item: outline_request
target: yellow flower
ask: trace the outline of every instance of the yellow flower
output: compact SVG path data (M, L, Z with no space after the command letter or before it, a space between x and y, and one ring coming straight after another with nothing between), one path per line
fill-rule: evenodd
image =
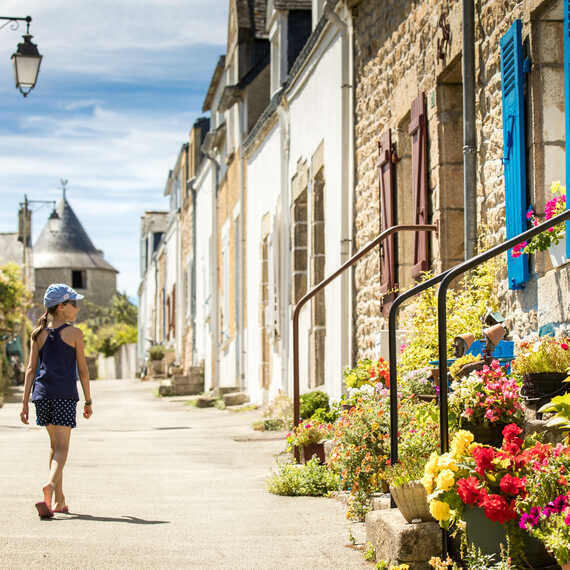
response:
M459 430L456 434L451 443L451 454L457 457L463 456L470 445L474 441L474 437L472 433L466 430Z
M431 475L432 477L436 475L439 455L438 457L437 452L432 452L428 461L426 464L424 471L425 473Z
M433 488L434 478L431 474L426 473L422 479L421 478L421 482L425 489L427 494L429 495L433 492Z
M452 455L448 453L446 453L438 457L438 466L440 470L446 469L450 469L454 471L458 471L458 467Z
M435 519L439 521L445 521L449 520L450 516L450 509L448 504L444 502L436 500L431 500L429 507L430 512Z
M436 481L438 488L444 491L447 491L453 487L455 483L455 479L453 471L449 469L443 469L439 474Z

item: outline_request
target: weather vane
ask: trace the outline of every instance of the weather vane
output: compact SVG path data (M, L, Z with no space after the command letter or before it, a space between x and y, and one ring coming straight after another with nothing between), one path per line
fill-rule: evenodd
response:
M60 179L61 186L62 188L64 201L66 198L66 193L68 181L67 179Z

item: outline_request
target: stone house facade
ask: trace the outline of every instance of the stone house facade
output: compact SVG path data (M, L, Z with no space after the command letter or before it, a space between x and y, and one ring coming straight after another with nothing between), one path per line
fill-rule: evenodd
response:
M351 3L354 31L355 241L356 250L379 233L383 207L380 197L378 167L383 168L378 145L391 136L390 156L394 168L392 215L393 223L415 223L416 217L414 176L418 158L414 153L413 121L424 123L426 221L439 223L438 235L430 235L426 267L438 272L464 260L463 134L462 81L462 3L458 1L383 2L364 0ZM469 212L476 218L479 231L491 246L506 239L508 211L504 169L505 146L502 83L501 40L520 19L521 42L527 63L524 116L527 185L525 200L543 214L553 180L565 182L564 85L562 44L563 8L562 0L483 0L475 5L475 79L477 212ZM505 267L500 292L504 310L516 334L522 335L541 328L566 326L570 315L570 289L568 285L568 265L553 270L545 253L532 260L529 278L517 289L510 288ZM380 258L377 253L360 263L355 272L355 353L359 356L372 356L377 346L377 332L387 326L381 307L390 301L378 280ZM417 253L413 233L396 239L392 288L407 288L417 276L413 266ZM418 116L417 104L423 105Z
M463 18L461 1L411 0L257 0L247 3L230 0L226 54L218 60L202 107L210 119L198 154L197 136L192 134L171 175L186 160L186 189L182 183L179 241L168 241L168 230L156 252L156 328L168 342L168 318L167 294L175 284L183 320L178 353L185 365L205 363L206 388L235 385L248 391L253 402L266 402L280 391L292 392L292 311L298 300L384 229L395 224L436 223L437 234L402 233L363 260L314 299L300 315L301 392L318 388L337 398L343 389L341 369L358 358L386 354L386 314L392 300L429 270L436 273L460 263L475 240L465 232L473 220L486 248L526 229L526 208L531 205L542 216L552 181L566 182L565 122L570 104L564 97L563 0L478 0L474 11L475 91L475 194L466 203L464 195L464 155L472 156L463 141ZM537 331L544 334L567 327L570 320L570 264L553 266L547 253L527 259L502 259L498 287L503 311L515 336ZM177 256L178 273L172 273L172 256ZM514 163L526 165L514 172Z

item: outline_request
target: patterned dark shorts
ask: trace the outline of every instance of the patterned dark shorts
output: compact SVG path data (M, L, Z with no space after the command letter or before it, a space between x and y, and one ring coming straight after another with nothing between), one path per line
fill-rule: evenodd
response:
M75 400L63 399L43 399L34 402L36 409L36 424L40 426L46 426L50 424L75 428L76 426L76 407L77 403Z

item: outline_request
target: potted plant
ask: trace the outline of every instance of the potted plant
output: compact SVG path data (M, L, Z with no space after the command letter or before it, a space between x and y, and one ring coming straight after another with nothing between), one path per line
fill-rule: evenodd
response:
M436 387L433 378L431 367L424 367L406 373L402 378L400 387L403 394L417 396L419 399L427 401L434 400L436 397Z
M497 360L492 360L490 366L484 365L482 371L474 371L466 379L454 380L451 384L451 392L449 396L449 406L450 418L460 429L468 429L474 434L476 442L499 445L501 441L501 432L505 425L512 422L521 423L523 416L523 407L519 392L520 388L516 378L507 376Z
M522 377L522 394L527 402L542 405L553 396L570 391L570 384L563 383L567 375L566 371L570 365L570 339L562 337L557 338L551 337L540 337L542 338L528 340L521 342L519 348L519 353L511 365L514 373Z
M565 224L559 224L543 232L532 238L530 242L523 242L519 244L512 249L512 257L518 257L522 254L533 254L539 251L548 251L553 267L556 267L565 262ZM561 186L559 182L553 182L551 188L554 197L545 204L545 220L548 220L564 211L566 207L565 187ZM527 218L533 226L539 225L540 221L531 206L527 213Z
M163 360L165 355L165 346L158 344L149 347L149 358L151 362L152 372L152 376L157 376L164 375L165 369Z
M344 397L341 405L343 410L350 410L355 404L361 395L365 397L377 394L382 396L389 385L389 367L388 363L384 358L380 357L376 362L369 359L363 359L359 360L354 368L346 367L343 372L344 379L347 390L348 397Z
M310 421L302 423L295 427L293 431L287 434L288 449L302 449L302 458L304 463L311 459L315 454L322 463L325 463L324 441L332 436L332 425L329 424Z
M481 360L481 355L478 356L468 353L456 359L450 367L449 372L453 379L458 380L476 370L481 370L485 363L485 361Z
M387 466L386 471L386 478L392 498L404 517L409 523L434 520L429 510L426 491L421 481L424 473L424 468L432 452L439 450L439 440L438 435L439 427L427 408L419 408L420 412L401 435L399 445L399 460L397 464ZM434 414L438 412L436 406L432 404Z
M518 550L510 554L516 559L526 558L534 568L537 564L551 561L539 542L521 534L517 523L519 515L516 509L517 500L523 498L528 492L527 479L529 474L541 468L553 454L553 446L537 443L525 446L520 436L522 429L515 424L508 424L503 430L503 443L501 448L474 444L472 433L462 430L457 432L450 446L450 451L441 455L434 453L426 465L422 482L427 492L431 513L443 528L449 529L460 520L464 521L466 534L468 542L477 545L486 555L499 552L501 543L515 546Z
M533 537L541 541L562 567L566 570L570 569L570 501L568 495L570 488L568 477L570 470L570 447L559 445L552 450L547 462L543 462L540 469L534 470L527 475L526 482L526 495L520 497L517 501L517 510L521 515L519 526L526 531Z

